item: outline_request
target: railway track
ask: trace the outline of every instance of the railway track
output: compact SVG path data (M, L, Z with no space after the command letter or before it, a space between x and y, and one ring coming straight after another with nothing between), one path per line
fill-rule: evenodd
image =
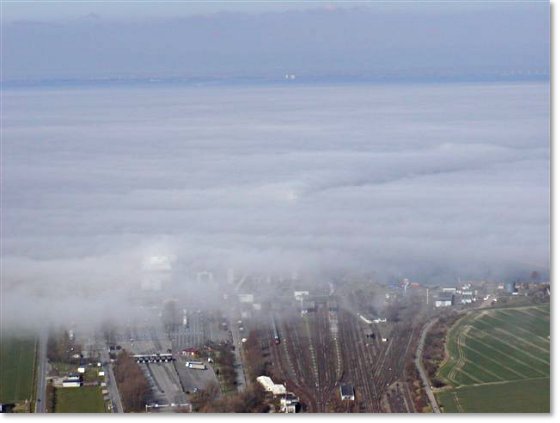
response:
M305 334L306 338L306 343L308 346L312 367L312 371L313 379L318 392L320 384L319 377L319 371L317 357L314 346L313 338L311 334L310 323L310 318L306 317L304 318ZM320 335L316 331L315 336Z
M320 308L312 319L311 323L316 326L313 332L315 334L316 350L319 356L318 367L318 371L319 377L317 389L317 399L319 412L326 412L333 393L336 387L338 370L338 360L336 351L335 340L330 329L330 323L328 311L326 306Z
M280 344L276 345L272 342L271 350L271 354L275 369L279 377L283 377L286 381L286 386L288 390L293 391L308 408L310 412L316 412L316 406L313 394L309 390L304 383L304 379L301 372L298 372L290 358L290 350L294 350L294 348L291 337L288 333L289 331L285 330L280 333ZM268 341L272 340L274 335L272 329L269 333ZM297 364L299 369L300 362L298 359Z
M393 398L389 403L392 409L386 411L401 412L408 410L414 413L414 407L410 392L406 389L402 388L403 385L407 385L406 378L406 363L413 360L413 350L414 340L418 338L418 326L415 325L411 328L403 324L396 324L391 333L391 338L383 354L383 359L377 363L376 368L374 373L379 391L386 393L388 387L398 382L400 387L398 389L401 393L399 397L402 404L398 405Z
M354 316L347 312L343 312L340 317L342 340L344 354L345 382L349 382L354 385L360 412L375 412L379 410L378 404L378 395L377 390L373 382L373 375L371 372L371 356L369 361L368 358L369 353L364 352L365 342L361 337L357 329Z
M289 321L284 321L282 325L278 325L280 344L272 346L272 354L276 369L282 374L291 390L298 395L305 404L310 412L326 412L335 392L338 380L341 372L340 354L337 354L337 341L334 337L330 325L329 314L326 307L319 307L318 311L309 314L302 319L296 319ZM271 342L276 333L272 327L269 332Z
M388 342L380 342L380 334L370 341L366 337L371 331L378 332L376 327L372 327L365 331L356 316L346 311L340 311L335 314L337 329L333 330L333 316L326 306L319 306L317 310L306 315L303 320L295 319L290 321L278 322L277 331L271 327L267 332L272 350L272 359L279 375L286 380L287 385L307 406L308 412L328 412L330 403L338 395L337 388L340 383L345 382L353 384L355 388L357 411L374 413L387 411L414 412L414 402L404 379L407 361L412 358L412 348L418 333L416 324L412 329L403 324L396 325L392 328ZM388 401L389 386L396 395ZM274 345L275 334L280 336L280 344Z

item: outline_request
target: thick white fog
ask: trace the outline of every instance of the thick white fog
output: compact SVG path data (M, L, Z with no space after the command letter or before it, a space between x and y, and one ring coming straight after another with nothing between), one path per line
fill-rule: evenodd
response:
M549 266L549 84L512 84L341 85L337 86L176 86L37 89L11 89L3 92L2 157L2 324L11 324L23 318L44 320L64 315L76 320L116 309L141 284L146 256L174 256L172 278L178 284L195 284L194 273L208 269L225 280L227 269L278 275L297 272L310 278L345 273L374 272L380 282L400 277L434 283L461 278L510 278L535 270L547 274Z

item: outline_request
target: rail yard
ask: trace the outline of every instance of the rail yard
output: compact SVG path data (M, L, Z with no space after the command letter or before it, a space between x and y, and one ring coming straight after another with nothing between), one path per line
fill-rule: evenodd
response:
M232 284L224 295L222 310L205 310L184 300L154 297L144 303L139 302L133 315L109 331L81 335L83 345L90 345L82 351L108 370L107 386L111 412L123 412L118 386L112 373L113 363L122 351L126 351L145 377L149 391L144 404L146 412L192 411L201 393L207 392L206 402L216 404L251 394L259 383L266 393L257 400L274 412L330 413L404 413L439 412L439 406L433 396L432 383L418 364L423 358L427 327L442 316L463 316L481 309L495 309L494 317L506 314L494 305L501 294L501 304L547 300L547 284L526 288L535 297L514 295L480 287L476 291L469 283L455 290L453 295L461 299L479 297L478 304L457 301L454 305L441 305L442 292L451 292L452 288L438 288L430 295L430 289L411 284L407 281L384 287L363 282L336 291L333 283L312 290L296 280L283 282L284 290L273 291L281 284L245 279L242 283ZM515 315L519 320L532 316L527 310ZM533 307L530 312L548 317L541 309ZM448 398L440 394L450 410ZM481 317L491 312L482 310Z
M389 324L385 331L390 334L387 341L383 343L379 329L366 324L355 314L345 310L329 310L326 304L320 304L314 312L284 320L278 332L280 341L277 345L274 341L274 329L268 332L274 371L279 379L285 381L287 387L301 397L307 412L325 412L334 411L339 398L339 388L341 384L351 384L355 390L355 401L347 408L357 412L414 412L414 405L405 376L405 365L413 359L415 343L419 333L419 326L407 324ZM389 394L390 400L383 400Z

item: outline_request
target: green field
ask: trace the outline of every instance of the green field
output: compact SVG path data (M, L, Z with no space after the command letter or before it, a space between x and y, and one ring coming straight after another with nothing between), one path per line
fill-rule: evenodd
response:
M460 388L438 394L438 400L446 413L472 412L485 413L522 413L526 412L543 413L548 413L550 409L550 378L534 380L528 380L521 382L506 382L502 384L490 384L479 386L473 386Z
M34 372L36 340L31 337L27 338L11 337L2 337L0 351L0 402L18 402L33 398L34 386Z
M100 387L82 387L78 388L56 388L56 402L55 413L103 413L106 411Z
M510 308L487 309L474 312L461 319L450 329L446 343L449 359L441 366L436 377L447 382L453 388L437 394L438 400L446 412L549 412L550 384L550 305L541 305Z

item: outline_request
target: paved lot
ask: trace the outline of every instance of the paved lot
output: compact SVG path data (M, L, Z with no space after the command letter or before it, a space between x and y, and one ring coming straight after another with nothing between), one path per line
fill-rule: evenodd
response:
M185 348L194 347L199 347L203 346L207 339L205 327L206 325L205 319L203 313L195 312L191 312L187 314L188 318L186 326L182 325L178 325L175 332L171 335L173 350L178 352Z
M175 362L177 371L185 389L186 390L192 393L195 388L200 389L206 389L211 384L219 384L218 380L212 367L207 364L207 370L201 370L186 368L184 359L180 359Z

